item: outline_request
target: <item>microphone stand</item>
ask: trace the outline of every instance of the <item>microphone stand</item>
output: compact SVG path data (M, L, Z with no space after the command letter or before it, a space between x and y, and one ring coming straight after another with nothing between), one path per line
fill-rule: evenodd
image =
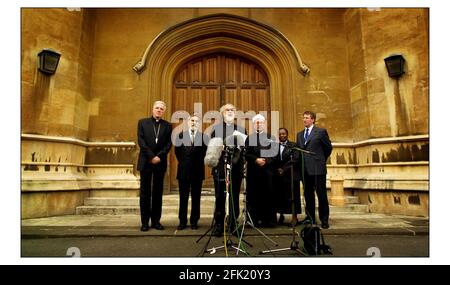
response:
M196 243L200 243L198 242L202 239L209 233L209 236L207 241L205 245L201 251L197 256L204 256L204 253L208 251L207 249L210 242L212 238L213 230L214 226L217 224L216 221L215 212L216 214L216 205L215 205L213 213L214 213L213 218L211 222L211 224L208 230L199 237L196 241ZM218 174L217 181L219 190L220 192L221 186L221 181L220 174ZM226 169L226 157L227 159L226 152L224 156L225 161L224 165ZM222 180L225 181L225 179ZM227 202L226 200L225 203Z
M276 246L278 246L278 244L257 227L255 226L251 216L247 209L246 184L246 167L244 163L243 175L244 183L244 207L242 211L243 216L242 227L240 234L240 236L238 245L239 249L242 241L246 242L248 244L243 238L245 229L245 227L247 224L251 227L257 231L265 238L271 242ZM244 158L245 156L245 148L243 148L244 154ZM238 256L238 251L237 254Z
M289 149L290 161L291 165L290 166L290 173L291 177L290 178L291 200L291 206L292 216L294 217L295 213L294 194L294 166L293 151L298 151L301 155L303 161L303 153L314 155L315 153L296 147L290 147ZM295 225L292 225L292 241L290 247L286 248L276 249L261 251L260 250L260 254L279 252L285 251L292 250L302 255L305 255L303 251L299 248L298 243L299 245L299 241L296 240L296 236L299 235L295 230ZM301 197L301 192L300 194L300 199Z
M229 201L230 197L230 190L233 191L232 187L230 188L231 180L230 178L231 176L233 157L232 150L225 148L224 160L225 172L225 192L226 190L225 208L226 212L225 213L228 229L223 235L226 236L226 240L224 241L224 245L207 249L206 252L209 252L211 255L216 253L217 249L224 249L227 257L228 253L227 248L231 248L236 250L236 256L240 252L248 254L248 253L240 248L240 244L236 247L231 238L232 233L230 229L231 228L230 219L231 221L230 212L230 205ZM236 201L231 200L231 204L235 203ZM230 198L232 199L233 194ZM233 215L236 213L232 213ZM236 220L238 219L233 219Z

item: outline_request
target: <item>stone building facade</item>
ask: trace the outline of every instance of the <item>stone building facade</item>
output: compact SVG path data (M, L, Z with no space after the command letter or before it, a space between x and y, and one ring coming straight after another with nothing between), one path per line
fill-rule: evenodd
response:
M367 9L363 8L335 9L276 9L246 8L208 9L204 8L140 9L43 9L22 8L21 55L21 176L22 218L72 214L87 196L138 196L139 181L135 166L137 157L136 134L137 120L151 114L152 101L163 99L168 105L166 120L177 110L194 111L194 103L201 101L204 113L218 109L222 102L234 102L240 111L267 111L274 125L288 127L291 141L303 127L301 114L306 110L317 111L317 125L327 128L335 149L328 163L328 187L331 179L344 178L345 194L358 196L374 212L428 216L429 164L429 9ZM37 55L43 48L52 48L62 54L56 74L49 76L37 71ZM393 54L402 54L406 61L406 73L397 80L388 76L383 59ZM171 156L165 187L168 193L178 186L174 179L175 161Z

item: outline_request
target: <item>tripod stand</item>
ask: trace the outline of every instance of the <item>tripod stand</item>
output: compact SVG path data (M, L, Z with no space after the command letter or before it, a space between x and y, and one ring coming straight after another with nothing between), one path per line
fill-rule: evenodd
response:
M241 242L244 235L245 227L247 224L251 227L257 231L265 238L271 242L276 246L278 246L278 244L270 238L262 231L257 227L255 226L250 214L248 211L247 207L246 186L246 172L245 170L246 168L244 164L243 176L244 182L244 207L242 213L243 216L242 227L240 234L240 238L239 240L238 247L240 247Z
M241 242L239 245L235 244L232 240L232 235L236 230L233 231L234 228L232 223L237 220L235 216L234 209L234 203L239 203L239 200L234 202L233 196L232 177L231 173L232 173L233 158L234 152L239 150L237 148L225 147L224 152L224 166L225 178L224 176L225 187L224 192L225 190L225 221L222 223L228 227L224 227L224 245L210 248L211 249L206 249L211 239L211 233L208 241L204 249L203 253L208 252L211 254L215 254L218 249L224 249L227 256L228 256L228 248L236 250L236 255L240 252L248 254L245 250L241 249ZM214 224L217 225L216 216L215 216L212 223L210 229L197 240L197 244L209 231L211 231ZM217 188L221 189L220 184L220 175L216 178L218 179L219 187ZM245 240L240 239L249 245L252 246L252 245L245 241Z
M290 179L291 201L291 207L293 218L295 214L294 188L294 160L293 155L294 155L293 151L297 151L301 154L302 160L303 163L303 153L314 154L314 153L295 147L290 147L289 151L290 161ZM261 251L260 254L279 252L285 251L292 250L302 255L305 255L303 251L299 248L298 243L299 245L299 241L296 240L296 235L300 235L295 230L295 225L292 225L292 241L290 247L286 248L276 249Z

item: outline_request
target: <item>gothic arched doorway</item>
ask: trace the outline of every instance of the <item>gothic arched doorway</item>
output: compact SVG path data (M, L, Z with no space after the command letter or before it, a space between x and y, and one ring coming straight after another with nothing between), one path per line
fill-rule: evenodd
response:
M191 93L202 94L217 94L221 89L217 89L198 86L197 91L193 91L195 85L182 91L174 86L175 82L183 67L194 61L196 57L208 55L212 56L217 53L240 55L238 57L251 62L260 69L271 86L266 85L266 99L270 88L270 99L267 103L272 111L280 111L278 120L281 124L289 129L297 129L296 125L300 123L297 117L296 104L296 91L302 83L303 78L299 74L307 75L309 68L302 61L294 45L279 31L269 26L251 19L234 15L222 14L213 14L194 18L178 24L163 31L149 43L140 60L132 68L139 74L144 73L148 65L148 93L147 108L151 114L152 101L163 100L168 104L167 114L173 114L176 107L174 93L176 89L181 93L186 92L186 99ZM175 176L176 169L172 162L165 185L165 189L176 188L176 180L171 179ZM226 83L222 88L224 96L230 91L229 96L233 96L247 92L245 88L238 89L236 93L231 89L227 89ZM210 99L210 103L216 110L220 104L219 99ZM245 96L241 95L230 101L244 100ZM183 110L190 112L187 101ZM202 73L205 69L201 63L196 66L202 66ZM255 87L255 93L260 90ZM237 107L242 108L238 102Z
M262 68L256 63L244 57L227 53L214 53L192 59L183 65L177 70L173 81L172 110L175 112L181 110L188 111L191 115L194 111L194 103L202 103L202 113L204 114L209 111L218 111L221 105L228 103L234 104L238 110L243 112L254 111L257 113L266 111L270 115L270 102L269 93L270 87L268 77ZM170 157L170 188L172 190L178 187L176 176L177 162L172 149ZM213 182L210 174L212 170L206 166L205 181L203 187L208 188L213 187ZM210 125L203 123L203 131Z

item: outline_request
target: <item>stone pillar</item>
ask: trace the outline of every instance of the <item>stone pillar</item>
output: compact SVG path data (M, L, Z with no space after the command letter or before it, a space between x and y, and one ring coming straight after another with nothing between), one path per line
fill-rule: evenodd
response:
M330 177L331 189L331 191L330 204L334 206L345 206L344 185L344 178L340 176L332 176L334 177Z

